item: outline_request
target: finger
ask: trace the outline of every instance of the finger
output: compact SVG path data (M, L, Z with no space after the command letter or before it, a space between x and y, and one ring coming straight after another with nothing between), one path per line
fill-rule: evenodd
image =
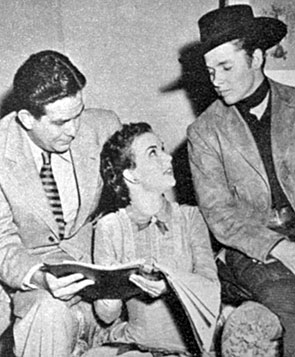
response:
M72 274L62 277L58 278L58 283L59 281L60 286L65 286L70 285L76 282L83 281L81 280L85 279L84 275L80 273L74 273L76 274Z
M153 297L155 297L159 295L159 293L153 284L148 280L142 277L135 274L132 274L129 279L132 282L145 292L152 296Z
M86 287L94 284L94 281L93 281L89 279L85 279L78 282L70 284L71 285L64 286L57 289L53 292L52 293L56 298L63 299L67 300L71 298L80 291Z
M68 298L70 299L64 299L62 300L67 301L66 303L68 307L71 307L75 305L81 301L83 299L78 295L73 295L75 296Z

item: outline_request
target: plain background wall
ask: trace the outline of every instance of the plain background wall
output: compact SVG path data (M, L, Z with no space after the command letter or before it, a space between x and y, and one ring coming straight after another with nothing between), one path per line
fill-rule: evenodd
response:
M162 137L168 150L172 151L184 138L187 125L195 119L190 104L183 91L176 91L163 94L160 89L179 78L181 68L178 61L179 50L185 45L199 38L197 20L204 13L219 6L218 0L8 0L1 0L0 5L1 20L0 25L0 65L0 94L2 98L10 88L15 71L30 54L40 50L49 48L64 52L86 75L88 82L86 89L86 102L88 106L100 107L112 109L117 113L123 122L136 121L148 121Z
M16 70L30 54L46 49L54 49L65 53L86 75L88 82L85 92L86 105L90 107L101 107L114 110L123 122L138 121L148 121L163 139L169 152L174 152L175 170L178 184L176 188L176 197L184 202L191 203L192 192L184 142L187 127L195 118L191 105L184 91L180 90L163 93L160 89L176 81L181 76L181 66L178 60L182 48L199 38L197 20L205 13L219 6L220 1L216 0L1 0L0 5L1 20L0 25L0 100L4 98L9 90ZM295 85L295 71L276 71L269 74L274 78ZM242 3L249 3L249 1L226 0L225 4Z

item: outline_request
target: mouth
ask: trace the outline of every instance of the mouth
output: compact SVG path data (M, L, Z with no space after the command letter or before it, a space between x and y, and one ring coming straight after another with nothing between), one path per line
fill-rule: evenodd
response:
M218 94L222 97L224 97L228 95L230 91L229 89L227 90L218 90Z
M69 140L65 141L60 141L60 144L64 146L65 144L66 146L70 145L73 140Z

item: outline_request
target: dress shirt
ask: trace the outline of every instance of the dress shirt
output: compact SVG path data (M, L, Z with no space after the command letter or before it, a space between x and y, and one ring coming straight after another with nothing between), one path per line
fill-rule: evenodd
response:
M73 221L76 217L79 205L77 185L75 177L74 169L71 156L69 149L68 151L62 154L57 154L53 153L51 156L51 163L54 177L57 184L58 189L63 211L64 219L66 223ZM28 139L33 156L38 172L40 172L43 162L41 154L43 150L39 147L28 137Z
M78 192L72 160L70 153L70 150L62 154L53 154L51 158L52 169L57 185L61 201L64 217L66 224L74 220L77 214L79 204L78 197ZM43 150L39 147L27 136L28 142L30 146L37 170L40 173L43 162L41 154ZM23 289L25 290L38 288L35 285L30 283L31 279L34 274L43 264L38 264L30 269L23 281Z

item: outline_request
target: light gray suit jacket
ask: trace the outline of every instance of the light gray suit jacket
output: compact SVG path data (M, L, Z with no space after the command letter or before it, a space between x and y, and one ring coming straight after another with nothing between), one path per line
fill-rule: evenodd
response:
M89 260L92 226L89 218L96 207L101 193L102 183L100 172L100 152L107 137L120 127L120 123L117 117L113 112L99 109L87 109L83 114L79 131L70 148L76 177L79 199L79 210L75 220L67 225L65 239L60 241L58 235L58 228L44 192L23 127L18 123L15 112L10 114L0 120L0 280L13 289L21 289L23 280L31 267L48 259L53 260L72 258L79 260ZM6 299L2 293L2 301Z
M264 262L269 261L269 252L278 241L282 239L282 235L267 228L271 210L271 191L265 169L253 137L248 127L235 106L225 106L222 101L217 100L193 123L188 127L188 146L191 169L199 206L210 228L218 240L224 244L243 252L249 256ZM278 179L291 204L295 209L295 88L283 85L270 80L271 92L271 137L273 161Z

